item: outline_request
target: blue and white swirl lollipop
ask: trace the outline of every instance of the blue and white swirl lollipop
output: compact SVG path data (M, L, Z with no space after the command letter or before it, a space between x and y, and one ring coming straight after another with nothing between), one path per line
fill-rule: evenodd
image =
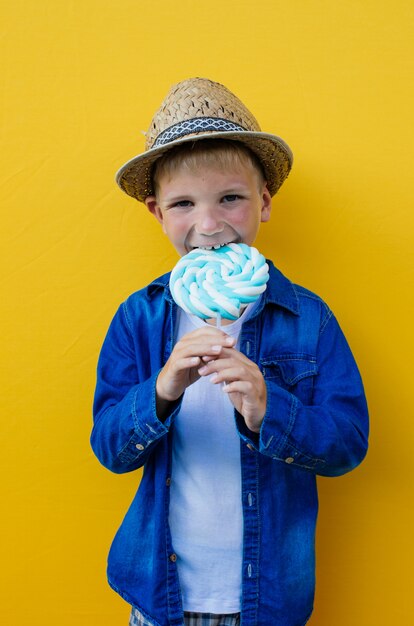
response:
M195 249L180 259L173 270L170 277L170 289L175 302L188 313L194 314L203 319L216 318L219 326L221 317L232 321L238 319L243 309L248 303L253 302L265 291L267 282L269 278L269 268L264 256L260 254L256 248L243 244L229 244L216 250Z

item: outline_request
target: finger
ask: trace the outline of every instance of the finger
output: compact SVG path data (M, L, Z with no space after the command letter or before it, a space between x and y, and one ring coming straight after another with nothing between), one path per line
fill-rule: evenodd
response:
M198 342L181 339L176 345L174 349L175 354L185 356L196 355L201 357L204 356L213 356L218 354L225 349L232 349L235 339L228 336L225 336L221 338L213 337L213 341L211 337L206 337L203 342L198 338Z
M239 393L246 397L252 396L255 388L253 384L249 381L245 381L235 380L236 381L229 382L223 387L223 391L227 393Z
M221 330L211 326L206 325L201 328L186 334L180 340L180 342L187 341L191 342L196 341L204 340L209 341L213 341L213 343L223 343L226 345L233 345L236 343L236 339L227 334Z
M217 364L215 367L213 364L213 372L210 379L212 383L216 384L219 383L224 382L228 383L233 381L250 382L250 378L247 372L243 368L235 367L237 368L231 367L220 369L217 360ZM207 373L203 371L204 367L199 370L200 374L205 376Z
M220 344L211 345L211 343L207 343L183 344L178 343L175 350L175 355L176 359L192 357L196 356L201 357L205 356L213 358L221 352L222 348Z
M213 364L217 361L214 359L208 362L208 364L204 364L198 369L198 373L202 376L208 375L211 374L216 374L216 369ZM204 358L201 360L204 361Z
M248 379L254 377L254 370L247 361L247 363L237 357L233 357L232 352L226 359L225 354L226 350L221 350L219 354L215 357L209 358L207 362L205 358L202 358L203 363L202 370L202 375L208 375L214 373L220 373L227 370L227 374L234 370L236 376Z
M231 357L235 356L239 354L241 358L245 360L247 363L247 359L240 353L234 350L234 347L223 346L220 352L220 356L224 357L228 356ZM203 356L202 358L205 363L207 363L216 357L207 356Z
M238 350L234 347L223 346L220 355L220 359L230 359L236 362L243 363L247 367L258 367L251 360Z
M215 360L216 357L214 356L204 356L203 355L202 360L204 363L208 363L214 360Z
M178 358L171 363L168 371L174 376L179 373L186 370L196 367L200 365L201 361L200 357L196 356L190 356L188 357Z

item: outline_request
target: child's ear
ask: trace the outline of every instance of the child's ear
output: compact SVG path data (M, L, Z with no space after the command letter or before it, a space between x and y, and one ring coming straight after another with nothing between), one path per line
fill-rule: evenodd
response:
M162 212L157 202L156 197L156 196L152 195L154 196L148 196L145 200L145 204L150 212L154 215L161 225L163 225L163 217Z
M270 217L271 209L271 196L266 183L265 184L262 193L262 197L261 218L261 222L265 222L269 221Z

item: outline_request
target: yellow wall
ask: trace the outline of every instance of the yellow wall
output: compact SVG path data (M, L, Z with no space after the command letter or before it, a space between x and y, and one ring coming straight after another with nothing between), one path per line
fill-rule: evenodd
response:
M321 508L317 541L318 582L313 626L383 626L413 623L412 594L413 467L412 350L409 345L412 316L413 86L413 10L411 1L357 0L282 0L183 2L161 0L17 0L1 3L1 111L0 190L2 211L1 316L2 371L0 464L2 480L1 515L0 622L9 626L126 626L129 607L105 585L106 552L139 480L139 474L116 476L104 470L90 452L89 438L96 360L105 331L119 302L175 263L177 257L152 216L116 188L112 176L121 163L143 149L142 133L171 83L190 76L206 76L226 84L253 110L264 129L283 136L296 154L292 175L274 201L272 222L264 227L257 244L292 279L319 293L332 306L348 337L364 377L372 418L371 450L364 464L349 476L319 480Z

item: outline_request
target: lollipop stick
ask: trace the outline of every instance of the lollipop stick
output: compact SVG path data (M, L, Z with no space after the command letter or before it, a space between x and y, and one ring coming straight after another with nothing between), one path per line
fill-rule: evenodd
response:
M217 313L216 323L216 327L221 330L221 317L220 313ZM226 383L224 380L222 383L222 388L224 388L226 387Z

